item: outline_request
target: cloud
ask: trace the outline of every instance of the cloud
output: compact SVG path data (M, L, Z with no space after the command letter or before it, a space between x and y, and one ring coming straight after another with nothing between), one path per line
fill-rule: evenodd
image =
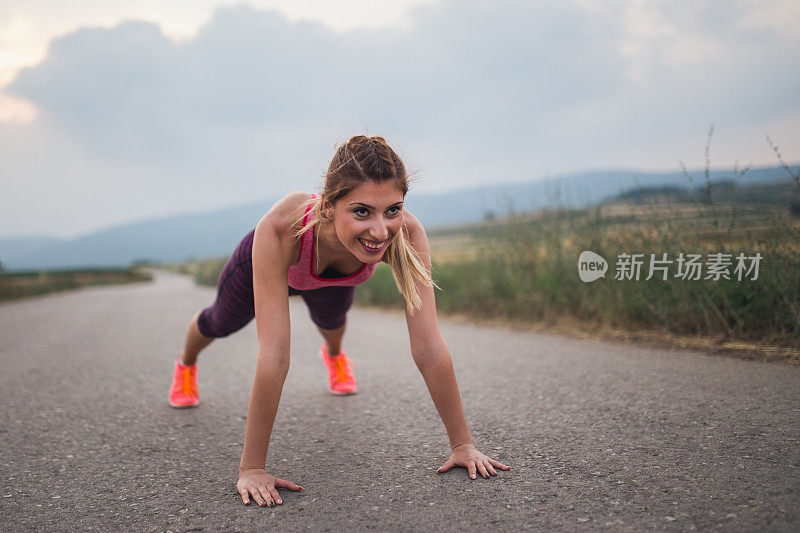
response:
M219 10L194 39L183 44L172 43L153 23L128 22L111 29L84 29L53 42L44 63L22 72L9 90L42 106L67 134L79 137L89 150L101 156L156 162L176 171L196 164L194 169L237 168L233 160L251 160L258 153L283 154L287 140L273 152L259 141L261 136L303 138L308 130L342 131L342 125L363 122L375 130L389 128L418 142L470 147L470 151L486 146L486 135L511 140L494 148L500 157L511 157L525 145L513 140L531 136L543 141L542 130L556 127L560 111L610 94L624 78L612 40L615 29L573 6L555 4L543 9L512 3L462 2L419 8L413 14L411 31L354 31L342 36L314 23L293 23L276 12L256 10L244 5Z
M36 118L36 108L27 100L11 97L0 92L0 123L28 123L33 122Z
M674 152L692 138L701 143L710 121L741 131L796 115L800 77L791 66L800 49L800 38L794 28L762 14L755 25L749 22L759 10L752 2L700 2L680 5L666 2L513 1L449 0L412 9L408 28L335 32L317 22L293 22L277 12L240 5L218 9L192 40L172 41L153 23L130 21L109 29L87 27L53 41L43 62L20 72L6 92L34 103L47 127L77 143L90 159L145 168L192 189L176 205L197 206L211 199L244 200L317 184L337 139L362 132L365 126L395 142L411 167L422 169L429 187L442 189L496 179L507 181L538 178L546 173L606 166L642 165L636 154L648 153L651 168L661 168L687 155ZM760 142L765 132L757 130L753 138Z

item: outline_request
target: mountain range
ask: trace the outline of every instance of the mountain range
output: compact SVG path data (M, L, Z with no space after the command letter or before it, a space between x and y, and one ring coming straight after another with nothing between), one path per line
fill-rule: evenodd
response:
M5 271L99 267L126 267L135 261L172 262L229 255L246 233L253 229L263 215L278 198L269 198L230 208L162 217L110 227L70 239L61 239L44 236L0 239L0 264ZM640 187L646 188L672 186L691 190L692 185L683 173L650 173L620 170L616 171L588 172L528 183L496 183L438 193L415 193L412 188L407 195L405 205L427 228L462 225L504 215L512 211L529 211L555 205L582 207L603 202ZM740 178L731 172L714 171L711 176L714 182L735 179L739 185L754 185L788 180L789 176L783 167L751 169ZM703 171L689 173L694 176L694 186L704 186ZM789 167L794 174L800 171L800 166Z

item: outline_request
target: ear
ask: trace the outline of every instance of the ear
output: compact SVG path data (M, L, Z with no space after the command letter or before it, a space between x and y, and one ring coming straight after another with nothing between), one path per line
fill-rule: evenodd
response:
M331 220L333 215L332 210L333 212L333 207L327 199L323 197L320 207L321 213L326 219Z

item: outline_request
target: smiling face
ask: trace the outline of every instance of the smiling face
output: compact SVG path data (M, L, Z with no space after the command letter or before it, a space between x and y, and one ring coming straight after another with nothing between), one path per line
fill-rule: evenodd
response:
M401 229L403 221L403 193L393 181L380 184L365 181L348 194L340 199L334 207L323 208L323 212L332 220L335 233L342 246L364 263L375 263L380 261L389 245Z

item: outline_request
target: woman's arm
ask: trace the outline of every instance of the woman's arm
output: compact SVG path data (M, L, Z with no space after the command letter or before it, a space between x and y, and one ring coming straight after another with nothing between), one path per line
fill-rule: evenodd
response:
M267 214L259 223L256 229L253 242L253 277L255 310L259 348L255 375L248 410L243 451L239 469L240 477L237 487L244 503L249 503L250 493L258 504L272 506L273 502L282 503L275 488L280 487L301 490L295 483L275 478L266 473L265 466L270 437L284 383L289 367L290 330L288 298L288 279L287 272L291 255L291 247L285 245L281 233L281 218Z
M424 379L435 406L445 426L453 453L448 461L440 468L439 472L445 471L456 465L466 467L471 478L475 478L476 469L485 477L496 474L493 465L506 470L510 468L487 457L476 450L466 422L449 350L440 332L437 315L433 287L417 283L417 287L421 298L421 307L410 314L406 306L405 312L413 359ZM426 269L431 272L430 248L424 228L414 216L407 211L404 215L408 231L409 243L419 256Z

